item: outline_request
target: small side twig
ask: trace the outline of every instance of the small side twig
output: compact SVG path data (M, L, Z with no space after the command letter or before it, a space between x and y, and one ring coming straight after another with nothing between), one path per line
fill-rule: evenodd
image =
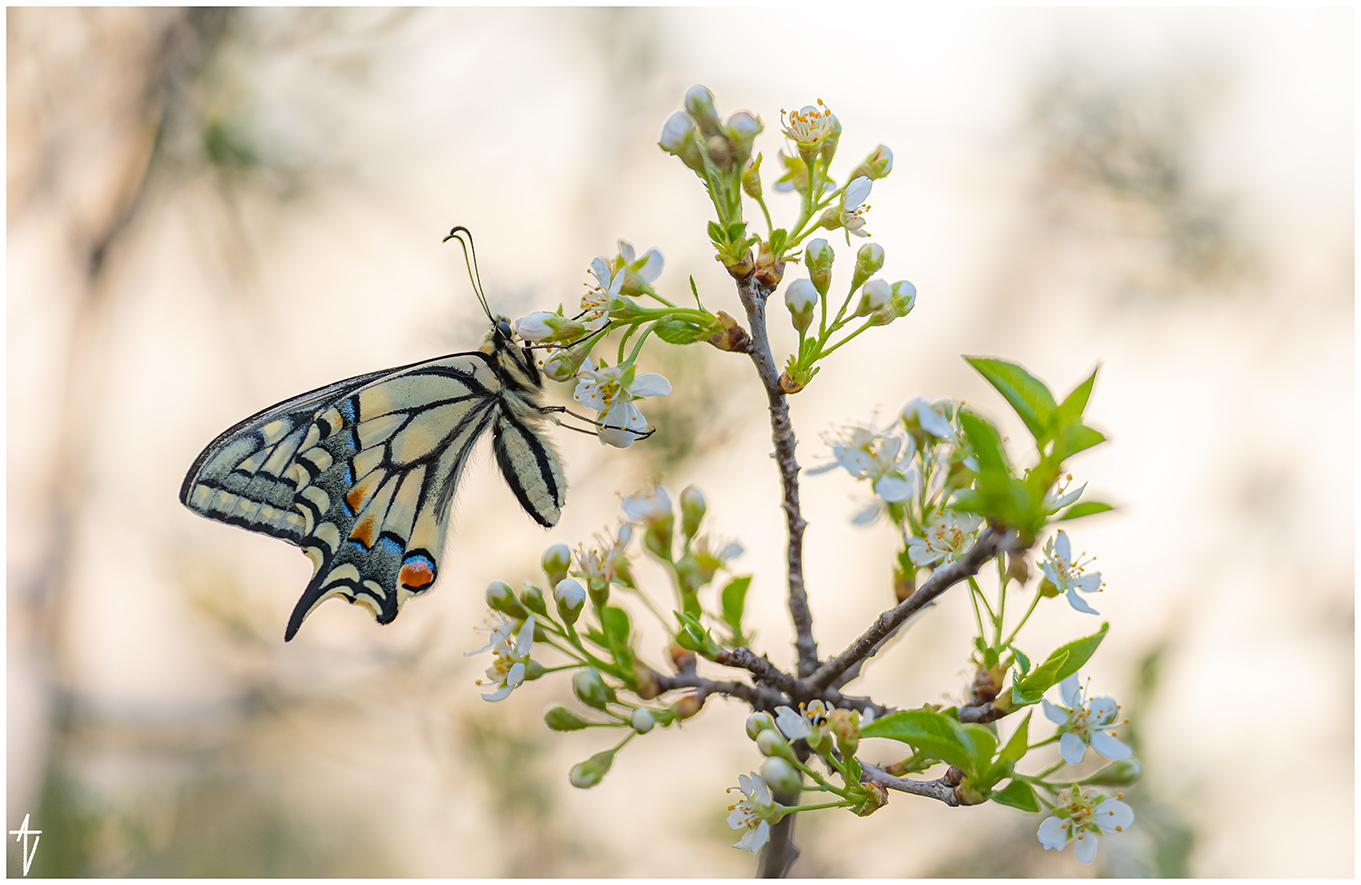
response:
M700 695L704 697L713 694L727 695L741 700L758 710L772 710L785 703L784 696L777 691L734 681L718 681L706 679L691 672L672 676L659 674L655 677L657 685L663 692L673 690L687 688L697 689Z
M721 653L714 658L715 662L722 665L745 669L752 673L758 682L768 684L789 695L794 695L799 687L799 681L772 664L765 655L757 655L747 647L739 647Z
M1015 543L1016 533L987 528L963 557L938 569L904 601L880 615L871 627L840 654L830 658L804 680L812 694L821 694L846 670L865 657L914 613L956 583L978 572L984 564Z
M873 765L861 762L864 779L889 789L938 800L951 807L957 807L961 804L958 789L959 782L948 773L940 778L926 781L913 780L892 775Z

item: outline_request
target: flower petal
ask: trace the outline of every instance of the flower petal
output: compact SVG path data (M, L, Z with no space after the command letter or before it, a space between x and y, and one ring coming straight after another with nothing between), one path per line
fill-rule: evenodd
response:
M630 402L618 401L611 406L608 411L597 415L600 426L596 432L603 445L607 444L619 448L628 448L647 431L647 423L640 411Z
M502 700L510 695L514 687L507 684L501 686L492 692L482 694L483 699L490 702L494 702Z
M843 194L843 204L846 211L852 211L860 206L869 195L872 187L872 181L868 177L862 176L855 179L848 184Z
M597 282L601 289L608 290L610 283L611 276L609 267L603 258L597 257L592 260L590 267L592 273L596 278Z
M636 397L663 396L668 394L673 390L669 380L659 373L645 373L637 376L630 386L630 392Z
M1037 838L1046 850L1062 850L1068 842L1068 831L1063 826L1064 821L1056 816L1051 816L1041 823L1037 833Z
M1110 760L1118 760L1126 758L1132 754L1132 749L1114 737L1102 731L1093 731L1090 735L1091 745L1098 753Z
M1129 805L1120 800L1112 798L1105 798L1093 808L1092 821L1105 833L1119 832L1127 829L1132 825L1134 818L1133 810Z
M649 249L643 256L643 264L635 272L644 280L650 283L662 272L664 261L662 253L654 247Z
M1075 672L1064 679L1059 684L1061 697L1070 709L1075 709L1081 706L1081 687L1079 674Z
M1050 702L1046 699L1042 699L1042 706L1045 717L1055 724L1062 725L1067 724L1069 718L1067 711Z
M1082 761L1085 754L1086 745L1078 735L1071 733L1061 735L1060 742L1060 751L1063 758L1068 764L1076 764Z
M902 479L894 477L883 477L873 487L876 494L885 501L890 503L902 501L910 497L913 490L910 483Z
M1067 562L1071 563L1071 551L1070 542L1064 530L1058 530L1055 540L1055 552L1058 557Z
M1092 608L1079 597L1075 589L1070 588L1066 595L1068 600L1074 609L1081 612L1096 615L1100 613Z
M530 653L533 641L535 626L535 620L532 614L526 620L516 636L515 643L515 655L518 657L523 657Z
M1075 843L1075 851L1077 859L1084 864L1090 864L1095 857L1097 849L1097 837L1093 834L1088 832L1079 834L1076 838Z
M798 712L787 706L776 707L776 724L785 737L791 741L806 738L811 734L811 729L804 717Z
M617 240L618 254L624 265L632 264L635 259L635 251L633 245L624 239Z

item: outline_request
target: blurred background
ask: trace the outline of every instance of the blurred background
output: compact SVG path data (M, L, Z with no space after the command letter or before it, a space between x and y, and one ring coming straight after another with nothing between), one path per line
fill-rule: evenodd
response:
M1354 871L1353 277L1354 33L1352 10L662 10L9 9L7 10L7 830L29 815L43 833L34 875L747 876L755 866L724 824L728 786L761 762L738 704L714 698L695 720L633 741L598 788L572 789L567 769L614 741L598 731L551 734L540 716L570 695L565 679L542 678L493 706L478 697L485 583L533 577L544 546L585 541L618 518L618 499L656 480L706 491L712 531L745 545L757 645L786 667L794 656L782 588L784 533L762 394L747 361L703 347L653 349L643 363L673 379L675 392L646 411L661 432L624 452L560 432L571 492L562 524L545 533L522 514L483 450L461 488L438 589L381 630L359 609L326 604L287 647L282 629L312 567L288 544L197 518L176 501L183 472L215 434L263 406L342 377L476 346L486 328L455 249L439 240L456 223L474 229L492 308L512 316L578 299L588 263L623 238L666 254L659 290L684 301L691 274L708 307L740 314L732 286L706 244L707 202L693 175L654 143L691 83L710 86L723 114L750 108L768 127L756 144L773 170L780 112L823 99L844 124L837 175L882 141L895 152L894 174L875 185L868 228L887 253L884 277L913 280L920 293L914 314L838 353L791 406L805 467L830 460L823 437L852 421L884 420L914 396L963 398L1023 434L960 353L1019 360L1062 393L1101 363L1088 416L1112 441L1075 461L1077 481L1121 511L1072 524L1074 548L1093 552L1107 584L1095 619L1055 602L1022 636L1038 654L1111 620L1111 633L1085 675L1123 703L1147 777L1128 793L1136 826L1103 844L1091 868L1039 847L1037 817L994 805L958 810L900 794L870 819L832 812L800 816L796 876L1351 876ZM842 472L803 478L807 574L822 654L840 650L892 601L890 529L851 526L861 489ZM901 707L961 699L971 678L968 601L952 593L879 657L852 690ZM782 306L770 323L778 355L796 341ZM771 210L787 224L796 206L778 195ZM644 563L638 571L664 594L662 574ZM659 632L642 646L661 665Z

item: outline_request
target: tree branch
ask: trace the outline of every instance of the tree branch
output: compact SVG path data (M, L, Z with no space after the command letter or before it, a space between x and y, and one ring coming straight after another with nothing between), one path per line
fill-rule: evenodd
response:
M720 654L714 658L716 663L748 670L760 682L768 684L793 697L797 695L800 686L798 680L773 665L765 655L757 655L747 647L739 647Z
M788 533L788 605L796 631L795 647L798 655L797 675L804 678L818 668L817 646L812 631L812 618L807 599L802 566L803 533L807 524L801 514L798 492L798 466L795 456L796 439L789 419L787 397L779 385L779 372L773 358L766 330L765 313L766 300L771 293L751 277L738 283L740 298L747 313L751 340L748 352L767 391L773 442L784 494L783 506L786 513Z
M894 776L873 765L861 762L865 780L878 784L887 789L894 790L938 800L952 807L958 807L961 803L958 793L959 780L952 777L950 773L935 780L921 781Z
M983 532L975 543L962 558L937 569L928 580L901 603L880 615L871 627L840 654L829 659L803 681L809 686L810 694L821 694L846 670L865 657L914 613L956 583L977 573L983 565L1015 543L1016 536L1014 532L1003 533L990 527Z
M706 679L691 672L670 676L658 673L655 679L662 692L685 688L695 688L704 698L713 693L735 697L747 703L756 710L774 711L775 707L785 704L785 697L777 691L734 681L718 681Z

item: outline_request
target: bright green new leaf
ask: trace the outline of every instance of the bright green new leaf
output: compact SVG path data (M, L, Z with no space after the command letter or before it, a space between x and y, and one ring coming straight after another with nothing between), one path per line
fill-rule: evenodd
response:
M631 631L631 625L629 615L624 609L612 606L606 606L600 616L607 644L613 658L628 673L632 668L632 653L629 642Z
M972 764L971 747L965 746L956 730L959 726L958 722L943 714L931 710L920 709L895 712L861 727L861 737L883 737L901 741L935 758L967 770Z
M744 613L745 597L752 579L750 575L732 578L721 592L721 607L724 620L732 629L734 636L742 636L741 624Z
M1027 674L1031 665L1030 659L1018 648L1013 645L1011 650L1016 659L1022 677Z
M1033 711L1029 711L1003 749L999 757L999 761L1013 763L1019 760L1025 755L1028 745L1028 728Z
M1068 508L1062 515L1058 517L1058 521L1070 520L1114 510L1113 506L1102 502L1091 501L1087 502L1080 502Z
M1012 780L1005 788L991 795L991 800L1000 804L1029 812L1039 812L1041 807L1033 787L1024 781Z
M1061 426L1076 424L1080 422L1090 397L1097 371L1095 368L1092 373L1072 391L1058 407L1058 421Z
M1048 387L1018 364L993 358L977 357L964 357L967 361L995 387L1015 410L1033 436L1038 440L1046 439L1051 433L1058 407Z

